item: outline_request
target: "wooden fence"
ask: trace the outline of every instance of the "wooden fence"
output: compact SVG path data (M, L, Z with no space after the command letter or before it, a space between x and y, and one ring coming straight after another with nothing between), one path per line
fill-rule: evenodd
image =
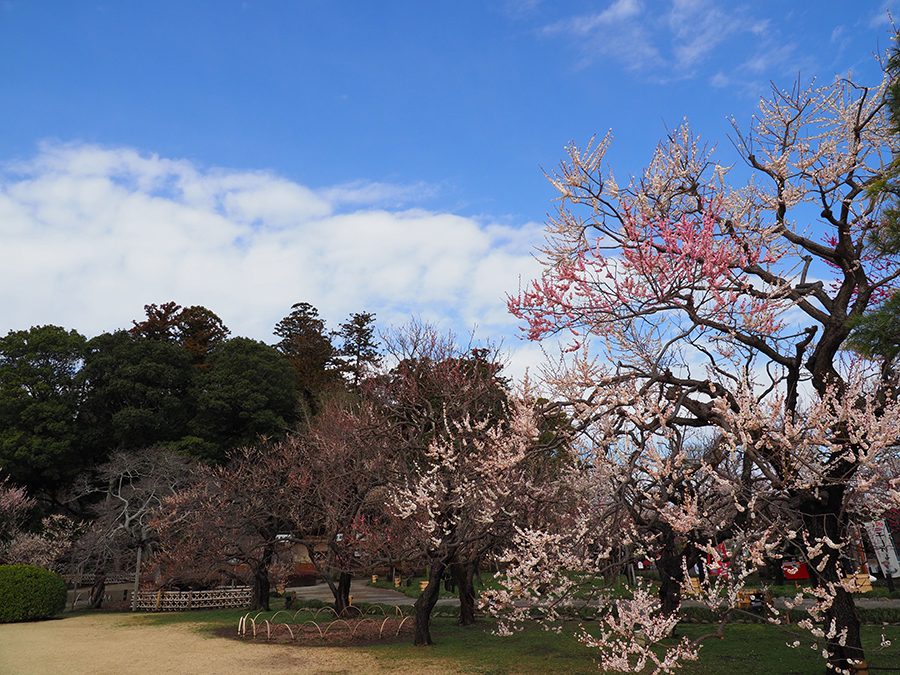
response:
M206 591L191 591L185 592L160 590L156 591L140 591L133 598L132 611L185 611L195 609L234 608L242 608L250 605L252 593L252 587L233 587Z

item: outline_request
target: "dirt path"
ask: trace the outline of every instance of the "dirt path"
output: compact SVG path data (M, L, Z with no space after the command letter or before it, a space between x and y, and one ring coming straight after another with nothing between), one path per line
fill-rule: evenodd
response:
M239 675L243 674L289 675L454 675L455 671L439 664L387 664L360 650L349 649L250 644L198 634L190 625L139 626L130 615L96 614L34 623L0 624L0 675Z

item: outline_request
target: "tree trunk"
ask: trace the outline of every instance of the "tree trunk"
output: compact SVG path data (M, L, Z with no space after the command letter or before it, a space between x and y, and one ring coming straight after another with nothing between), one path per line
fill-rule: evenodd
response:
M90 605L92 609L101 609L105 592L105 574L99 574L94 582L91 589L90 600Z
M774 585L778 586L782 586L786 584L786 579L781 560L768 560L767 565L771 571L770 575L773 580Z
M660 578L659 597L662 606L661 610L663 614L668 615L678 611L681 603L681 585L684 580L681 552L677 550L674 531L666 530L661 537L663 545L659 552L659 557L656 563Z
M419 646L433 645L430 633L430 627L431 613L439 597L440 591L441 577L446 568L446 563L442 561L432 565L430 569L429 582L426 588L415 602L414 609L414 645Z
M270 607L269 603L270 585L268 575L268 566L262 566L255 569L253 575L253 586L250 609L257 611L269 611Z
M134 579L132 601L132 611L136 611L138 594L140 587L140 571L141 567L143 546L139 544L137 551L135 575Z
M840 645L837 637L827 641L828 657L828 664L833 668L832 672L849 672L853 675L856 673L856 664L861 664L865 662L865 655L861 644L860 627L860 620L856 611L853 597L842 588L838 588L834 601L829 609L825 613L825 626L826 632L833 621L838 628L838 634L843 628L847 628L846 644Z
M856 673L856 665L865 663L865 655L861 643L860 628L861 624L852 595L838 585L842 574L837 552L825 546L819 556L807 561L812 582L820 588L825 588L830 583L837 585L834 600L824 614L826 633L834 625L838 635L846 629L845 645L840 645L837 638L827 641L826 646L828 653L827 659L830 671ZM841 516L844 497L844 486L838 485L826 490L821 500L804 499L799 506L810 540L814 542L826 537L836 542L842 541L847 524ZM823 564L821 571L816 569Z
M346 614L350 605L350 592L352 576L349 572L341 571L339 578L338 585L332 588L335 602L334 603L335 612L340 616Z
M472 625L475 621L475 600L474 577L477 566L477 563L471 562L463 565L458 563L450 565L450 570L453 577L459 590L460 609L459 626L465 626Z

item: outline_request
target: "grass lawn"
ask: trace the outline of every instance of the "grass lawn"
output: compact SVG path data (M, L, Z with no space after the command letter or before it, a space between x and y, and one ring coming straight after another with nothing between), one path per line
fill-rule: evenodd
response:
M466 628L456 627L450 619L437 619L432 632L436 645L428 649L415 648L411 645L385 645L368 648L381 659L431 659L437 657L464 665L472 673L482 675L545 675L549 673L596 674L598 670L590 650L577 642L573 636L577 629L575 624L566 626L561 635L532 628L508 638L492 636L489 623ZM821 675L825 672L824 661L819 651L813 651L808 640L798 649L789 648L786 643L794 640L777 627L748 624L737 624L726 628L726 640L709 640L705 642L698 661L686 664L680 672L689 675ZM881 628L864 626L863 634L869 665L896 668L900 663L900 626L888 627L886 635L894 643L890 648L881 649ZM714 626L693 624L679 626L678 634L694 638L714 631Z
M385 662L402 661L427 663L442 662L476 675L545 675L549 673L594 674L598 672L591 650L578 643L573 636L577 629L577 623L567 624L560 635L533 627L509 637L497 637L491 633L494 623L485 619L471 627L458 627L453 618L438 618L433 620L432 635L436 643L432 648L417 648L408 643L371 643L364 647L346 647L362 650ZM826 671L819 650L811 650L811 640L804 638L802 647L794 649L786 645L796 639L778 627L754 624L734 624L726 628L724 640L710 639L705 642L697 662L689 663L680 671L686 675L820 675ZM243 610L216 610L197 612L171 613L135 617L135 623L142 625L198 624L198 629L210 635L223 626L236 626ZM900 626L889 626L883 629L892 646L881 648L882 628L875 626L863 626L863 637L869 664L872 668L897 668L900 664ZM677 633L693 638L715 631L712 626L700 624L680 624ZM261 616L271 618L275 611Z

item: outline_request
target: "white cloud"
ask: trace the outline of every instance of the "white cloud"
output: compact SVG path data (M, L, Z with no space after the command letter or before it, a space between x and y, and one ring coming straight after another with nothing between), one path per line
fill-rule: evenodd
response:
M420 209L373 207L431 194L434 187L356 183L315 191L271 173L200 168L191 162L141 154L131 149L45 142L31 161L6 165L0 173L0 230L3 264L0 268L0 333L53 322L89 335L122 327L141 316L143 304L173 300L183 305L202 304L219 314L234 333L271 342L273 325L299 300L316 305L332 327L355 311L376 311L380 326L401 325L415 314L464 335L477 323L484 338L516 335L516 322L505 310L505 294L517 290L519 275L529 279L540 272L531 252L542 236L542 228L533 222L516 227Z

